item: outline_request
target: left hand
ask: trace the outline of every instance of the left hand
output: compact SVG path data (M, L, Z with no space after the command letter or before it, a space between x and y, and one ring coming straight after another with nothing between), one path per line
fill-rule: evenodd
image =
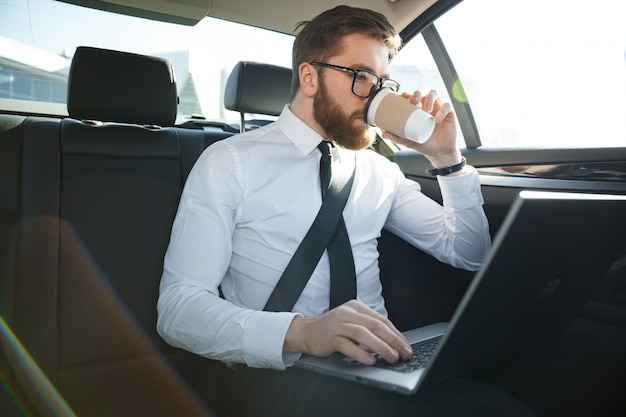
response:
M366 365L372 365L377 361L373 354L362 348L365 346L377 353L389 363L396 363L399 359L406 360L410 359L412 355L412 350L408 342L402 334L388 319L357 300L351 300L319 316L307 317L295 316L288 329L284 343L284 352L307 353L319 357L327 356L335 352L339 352L356 360Z
M436 123L435 128L430 138L424 144L419 144L413 141L399 137L388 132L383 132L382 136L397 143L413 149L425 155L434 167L443 167L457 164L461 159L461 154L456 143L457 134L455 113L453 112L451 104L442 102L436 90L431 90L424 96L420 90L413 93L403 92L401 95L412 103L421 108L435 117Z

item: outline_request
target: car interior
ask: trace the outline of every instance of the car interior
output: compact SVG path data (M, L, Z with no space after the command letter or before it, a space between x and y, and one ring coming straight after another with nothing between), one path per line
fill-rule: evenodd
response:
M0 108L0 264L1 372L0 415L106 416L220 416L220 389L212 376L224 365L167 345L156 332L156 305L164 255L184 183L196 159L211 144L273 120L290 98L291 69L243 57L232 70L224 87L224 108L240 114L239 124L193 117L184 123L176 123L179 100L171 61L160 57L84 45L74 52L68 78L66 116ZM488 149L471 132L475 129L469 104L460 101L454 104L468 145L463 151L469 163L479 169L491 232L494 236L517 194L524 189L596 193L626 194L626 148L552 149ZM381 278L390 319L402 330L449 319L474 274L442 264L387 231L379 239ZM193 1L152 2L145 0L87 1L71 0L66 3L190 26L208 16L290 34L298 21L305 20L338 3L331 1ZM620 255L599 282L570 328L626 336L626 239ZM431 23L461 1L441 0L399 1L366 0L344 2L384 12L406 41L419 34L431 40L432 53L445 63L446 54ZM396 162L408 177L420 182L424 193L441 202L436 179L426 176L427 159L409 150L388 151L389 144L381 140L375 149ZM529 174L534 167L553 166L552 175ZM443 80L455 77L452 64Z

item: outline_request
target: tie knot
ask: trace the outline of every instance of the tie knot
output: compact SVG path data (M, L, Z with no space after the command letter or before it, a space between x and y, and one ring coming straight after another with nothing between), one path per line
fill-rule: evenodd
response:
M332 155L332 148L333 146L331 142L327 141L323 141L318 144L318 148L321 152L323 156L331 157Z

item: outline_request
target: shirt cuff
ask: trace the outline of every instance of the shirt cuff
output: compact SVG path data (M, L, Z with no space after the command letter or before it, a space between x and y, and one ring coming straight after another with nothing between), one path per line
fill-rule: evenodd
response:
M284 341L287 331L294 317L298 315L297 313L287 312L276 312L256 311L248 320L245 325L246 327L242 343L242 349L245 362L249 367L258 368L270 368L282 370L291 365L300 358L300 353L283 354Z
M441 191L444 205L445 207L457 210L472 208L483 205L483 200L479 176L475 168L466 164L463 174L456 176L437 176Z

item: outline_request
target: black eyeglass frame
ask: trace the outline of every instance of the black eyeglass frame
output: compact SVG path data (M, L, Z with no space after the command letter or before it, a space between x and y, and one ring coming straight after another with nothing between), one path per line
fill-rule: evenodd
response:
M381 88L386 87L395 92L399 92L400 85L397 81L379 76L373 72L368 70L359 70L351 68L315 61L313 61L308 64L322 67L329 68L352 74L352 81L351 92L356 96L362 98L367 98L371 97L373 93ZM363 72L376 77L377 81L372 87L366 96L355 93L355 85L358 74Z

